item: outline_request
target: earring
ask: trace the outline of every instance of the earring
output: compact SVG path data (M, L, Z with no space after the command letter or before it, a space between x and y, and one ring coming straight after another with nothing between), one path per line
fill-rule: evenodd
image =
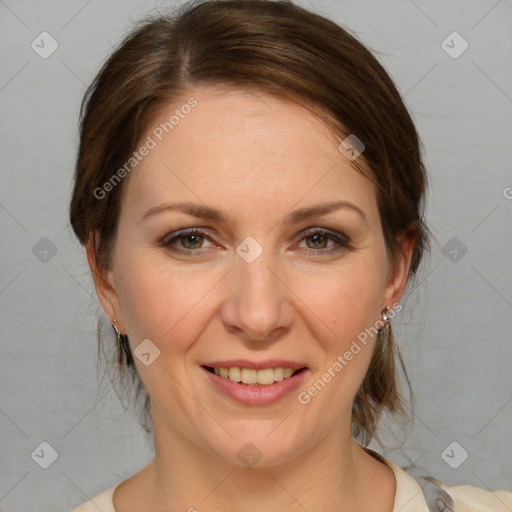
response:
M118 364L124 364L129 365L133 364L133 359L130 348L127 334L121 334L117 326L117 320L114 316L112 326L116 334L116 340L118 348Z
M390 315L389 313L393 310L387 306L386 306L381 313L381 317L383 322L385 324L378 328L378 331L381 331L386 328L389 324L390 319Z
M117 324L117 320L115 316L114 315L113 322L115 323L111 324L113 328L115 331L117 337L117 341L119 342L121 337L121 334L119 330L118 329Z

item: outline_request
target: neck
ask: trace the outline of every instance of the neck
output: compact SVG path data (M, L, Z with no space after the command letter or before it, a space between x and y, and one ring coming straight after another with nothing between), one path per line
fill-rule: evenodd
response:
M156 512L200 512L204 510L219 512L259 512L319 510L326 512L387 511L392 509L395 488L390 489L389 468L371 457L351 438L351 425L341 425L313 447L278 465L263 467L245 467L232 464L211 451L202 448L171 426L154 412L155 459L141 471L138 485L132 487L145 490L124 494L131 499L113 500L117 511L124 512L150 510ZM378 492L386 489L386 496Z

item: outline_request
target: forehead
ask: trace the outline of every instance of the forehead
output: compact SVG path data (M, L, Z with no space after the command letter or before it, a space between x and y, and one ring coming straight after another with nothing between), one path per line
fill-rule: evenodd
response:
M338 148L340 140L326 124L309 110L297 104L260 92L220 88L193 89L157 112L150 120L138 146L151 145L150 149L130 175L126 198L150 209L159 200L187 196L192 199L219 204L228 201L232 204L248 201L252 207L265 206L269 199L279 197L287 204L307 199L313 202L330 194L329 200L339 199L340 193L355 196L362 202L371 200L374 196L373 184L356 170Z

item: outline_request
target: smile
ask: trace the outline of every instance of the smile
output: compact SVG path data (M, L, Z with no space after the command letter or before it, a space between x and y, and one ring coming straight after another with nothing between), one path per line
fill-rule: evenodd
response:
M297 392L298 388L303 384L309 372L308 368L298 363L292 363L281 366L278 364L287 363L278 361L255 364L245 361L233 362L228 365L227 361L212 363L200 367L213 389L226 397L239 403L251 406L268 406L284 399Z
M254 386L268 386L288 378L301 371L301 369L297 370L290 368L286 368L280 367L261 369L233 367L228 368L224 367L206 367L209 371L222 378L228 379L234 382Z

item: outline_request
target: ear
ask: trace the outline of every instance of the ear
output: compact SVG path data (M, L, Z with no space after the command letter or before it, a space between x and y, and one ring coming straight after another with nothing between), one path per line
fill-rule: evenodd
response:
M388 280L384 294L384 304L392 307L400 302L406 286L413 252L416 240L416 232L414 227L409 227L404 233L400 235L398 239L401 249L398 254L394 266L390 270Z
M99 237L99 233L94 233L89 236L86 246L86 250L87 258L93 279L98 298L107 317L110 323L113 324L113 319L116 318L119 330L123 333L125 332L122 312L118 295L116 289L112 271L102 268L98 258Z

